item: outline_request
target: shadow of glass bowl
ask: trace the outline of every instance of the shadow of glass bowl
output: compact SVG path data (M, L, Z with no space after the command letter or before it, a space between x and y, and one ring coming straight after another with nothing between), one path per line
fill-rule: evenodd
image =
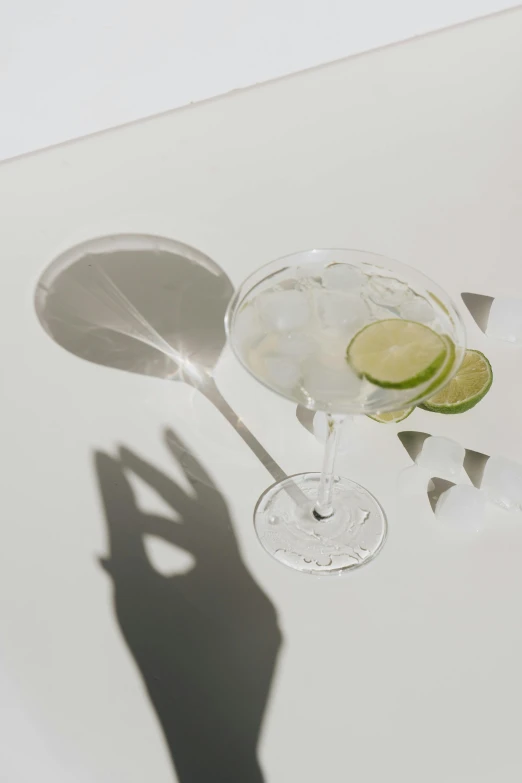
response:
M212 259L194 248L168 238L146 235L127 234L95 238L70 248L50 264L39 279L35 294L35 309L43 328L55 342L74 355L100 365L167 380L184 382L196 388L220 410L277 481L284 473L230 407L217 388L213 373L226 341L224 318L227 306L233 294L233 287L227 275Z
M221 268L201 252L175 241L160 237L132 235L121 235L93 239L69 249L55 260L45 271L38 282L35 298L36 312L44 328L55 341L71 353L97 364L161 378L195 381L199 375L211 375L226 341L223 321L227 305L233 293L232 283Z

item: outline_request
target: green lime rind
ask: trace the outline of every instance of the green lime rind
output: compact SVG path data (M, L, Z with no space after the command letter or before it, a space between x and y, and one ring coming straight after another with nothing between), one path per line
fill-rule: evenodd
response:
M447 414L456 414L465 412L476 406L485 396L491 387L493 380L493 373L490 362L482 352L470 349L466 351L462 365L452 380L440 391L432 397L424 401L419 407L432 412Z
M386 319L368 324L354 336L347 349L347 359L357 375L382 388L405 389L414 388L430 380L439 370L447 359L448 346L441 336L424 324L403 319Z
M420 394L411 400L412 403L418 404L418 400L425 400L435 389L439 390L443 387L445 382L450 374L455 362L456 356L456 349L455 344L449 336L445 335L440 335L447 347L447 353L445 361L436 377L428 387Z
M394 412L390 412L381 414L377 414L373 415L367 414L367 417L379 423L385 424L390 423L397 423L402 421L406 419L415 410L415 406L400 410Z

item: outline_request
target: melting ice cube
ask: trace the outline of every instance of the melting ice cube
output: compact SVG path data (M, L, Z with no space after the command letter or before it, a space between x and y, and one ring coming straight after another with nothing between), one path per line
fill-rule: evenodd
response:
M489 337L512 342L522 342L522 299L504 298L499 297L494 299L492 303L489 315L486 333Z
M277 354L283 357L295 359L300 361L311 355L316 349L316 342L313 336L306 333L296 331L279 336L276 349Z
M322 284L322 276L324 269L324 262L313 262L296 267L295 271L295 276L299 284L299 287L303 290L316 288L320 288Z
M294 387L298 384L301 374L299 364L282 357L269 357L265 358L264 364L266 369L265 377L268 383L275 385L284 391L291 392Z
M414 293L406 284L399 280L392 278L376 275L369 278L366 290L370 299L376 304L387 307L396 307L404 304L413 298Z
M271 291L261 294L256 301L258 315L266 329L281 331L289 331L302 329L309 321L312 313L310 299L306 292L294 290L283 290L279 291Z
M351 369L347 362L341 362L336 366L329 366L317 361L310 360L303 363L303 387L306 392L314 401L332 405L336 400L345 404L359 395L361 387L361 381Z
M482 480L481 486L490 501L509 510L522 510L522 466L514 461L504 457L493 456L486 463Z
M416 459L416 463L425 470L432 476L448 479L454 479L460 477L463 467L463 463L465 455L465 450L463 446L454 440L445 437L437 436L430 436L424 440L421 452Z
M480 530L484 521L486 499L483 492L470 485L455 485L442 493L438 500L435 510L435 515L438 521L450 525L453 529L474 532Z
M366 280L366 276L358 267L344 263L336 262L327 266L323 273L323 284L326 288L341 291L354 291L361 288Z
M315 302L320 323L324 328L335 328L344 332L353 331L363 326L368 319L370 314L367 305L361 297L350 295L335 291L327 291L323 289L315 293Z
M434 309L429 302L422 297L416 295L415 297L407 301L400 305L400 314L402 318L416 322L428 324L435 320L436 314Z

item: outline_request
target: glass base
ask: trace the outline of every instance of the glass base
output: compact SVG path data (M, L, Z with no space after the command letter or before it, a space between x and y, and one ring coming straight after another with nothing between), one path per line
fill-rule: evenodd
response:
M334 515L322 520L315 517L313 512L321 477L321 473L305 473L289 477L271 487L261 496L254 513L254 523L259 540L267 552L280 562L298 571L313 574L335 574L360 567L374 558L385 542L387 530L386 518L383 510L372 494L353 481L340 477L334 478L333 495Z

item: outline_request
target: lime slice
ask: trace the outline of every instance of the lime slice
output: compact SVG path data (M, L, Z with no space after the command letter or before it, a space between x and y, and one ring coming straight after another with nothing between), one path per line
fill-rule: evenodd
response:
M419 399L425 400L427 395L437 389L441 389L452 369L456 358L456 349L453 341L448 335L440 335L447 347L447 353L446 358L440 370L428 386L418 395L411 400L412 403L417 403Z
M390 412L372 415L368 414L368 418L380 423L397 423L402 421L408 417L412 413L416 406L393 412Z
M448 349L445 341L435 332L424 324L401 319L388 319L371 323L366 326L355 335L347 349L347 358L352 367L359 376L364 377L379 387L405 389L415 387L430 380L442 366L447 356Z
M471 409L486 395L492 385L493 375L491 366L487 358L480 351L472 350L467 350L460 368L451 381L440 391L419 406L430 411L447 414L461 413Z

